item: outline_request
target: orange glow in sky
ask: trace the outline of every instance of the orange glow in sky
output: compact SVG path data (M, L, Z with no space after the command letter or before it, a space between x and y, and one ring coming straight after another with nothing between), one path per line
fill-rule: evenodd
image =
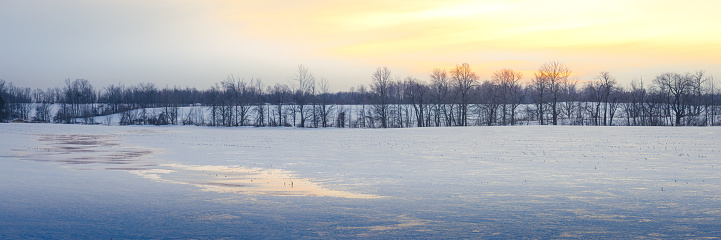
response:
M202 88L223 80L227 75L261 78L268 85L288 82L294 77L296 66L303 63L317 76L328 78L332 88L338 90L369 83L372 72L379 66L387 66L399 77L414 76L425 81L432 68L445 68L468 62L482 79L488 79L494 70L507 69L531 72L547 61L559 61L570 67L579 80L590 80L600 71L609 71L623 84L639 78L649 81L659 73L704 70L713 75L721 75L721 13L721 2L702 0L680 1L658 0L622 1L618 0L588 1L559 0L413 1L276 1L187 0L73 2L63 4L48 0L44 5L17 3L0 11L0 22L6 22L9 36L21 36L5 45L11 56L1 60L6 69L0 69L1 78L11 81L35 74L29 70L34 66L47 68L45 78L87 78L91 80L134 81L175 81ZM66 54L78 52L93 60L63 61L69 65L40 64L47 58L60 59ZM42 21L54 21L53 14L59 19L80 15L77 19L59 27ZM30 43L42 36L55 38L59 35L63 43L51 42ZM9 60L14 54L21 57L37 56L24 62ZM34 53L36 48L44 45L58 46ZM131 77L116 77L123 71L134 72ZM38 22L23 27L28 18ZM72 39L79 32L83 38L79 41ZM26 73L15 71L28 68ZM93 66L104 62L108 65Z
M639 68L650 69L673 66L677 68L692 67L687 71L718 66L721 61L721 31L721 18L716 12L720 4L716 1L586 1L559 0L547 1L517 0L513 1L363 1L352 3L345 1L313 1L309 3L287 5L281 1L250 4L223 3L237 7L226 8L222 15L227 22L246 23L245 35L278 40L283 39L314 50L314 54L351 59L365 64L376 65L404 66L414 71L427 72L434 67L447 67L464 61L487 69L514 68L521 70L534 69L547 60L559 60L572 67L579 77L588 77L600 71L632 71Z

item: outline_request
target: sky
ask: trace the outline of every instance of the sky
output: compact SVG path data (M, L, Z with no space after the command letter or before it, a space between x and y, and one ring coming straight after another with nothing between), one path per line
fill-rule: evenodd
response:
M482 80L489 80L495 70L510 69L524 72L524 81L530 81L535 71L545 62L558 61L573 70L572 78L582 82L592 80L602 71L610 72L625 87L633 80L643 80L648 86L656 75L666 72L693 72L701 70L721 79L721 1L709 0L602 0L578 0L398 1L321 1L145 0L0 0L0 79L25 87L42 88L63 86L65 79L86 79L99 88L112 84L132 85L149 81L160 87L193 87L205 89L232 76L237 79L260 79L265 86L291 84L301 63L319 80L325 78L334 92L371 83L371 75L378 67L387 66L398 78L413 77L426 81L433 68L449 69L467 62Z

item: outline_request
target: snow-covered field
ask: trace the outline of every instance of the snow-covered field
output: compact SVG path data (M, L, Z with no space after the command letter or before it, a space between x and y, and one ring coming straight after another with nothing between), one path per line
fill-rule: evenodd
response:
M378 129L219 128L184 126L102 126L0 123L0 239L47 238L92 238L111 239L164 238L479 238L696 238L721 236L721 129L712 127L596 127L546 126Z

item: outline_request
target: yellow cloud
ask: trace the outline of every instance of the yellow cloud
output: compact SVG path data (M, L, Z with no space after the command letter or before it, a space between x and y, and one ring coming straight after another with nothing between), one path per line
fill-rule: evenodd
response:
M219 16L224 22L237 26L237 35L290 43L320 56L345 58L369 64L401 64L413 69L426 68L424 72L430 71L433 65L440 67L463 62L482 64L497 63L496 67L483 67L492 70L507 67L527 68L525 64L509 66L513 61L538 64L559 58L577 61L581 69L595 69L620 62L627 64L649 64L677 60L721 62L721 34L716 30L721 28L721 18L715 12L721 4L716 1L649 1L594 0L586 1L564 0L536 1L532 0L499 1L332 1L288 2L282 1L242 2L217 0L223 6Z

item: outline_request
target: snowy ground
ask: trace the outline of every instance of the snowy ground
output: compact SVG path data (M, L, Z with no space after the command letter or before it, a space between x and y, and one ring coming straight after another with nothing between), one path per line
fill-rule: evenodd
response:
M587 127L559 126L373 129L218 128L183 126L94 126L47 124L0 124L0 235L2 239L35 238L101 238L105 239L170 238L356 238L624 238L637 237L688 238L721 236L721 129L710 127Z

